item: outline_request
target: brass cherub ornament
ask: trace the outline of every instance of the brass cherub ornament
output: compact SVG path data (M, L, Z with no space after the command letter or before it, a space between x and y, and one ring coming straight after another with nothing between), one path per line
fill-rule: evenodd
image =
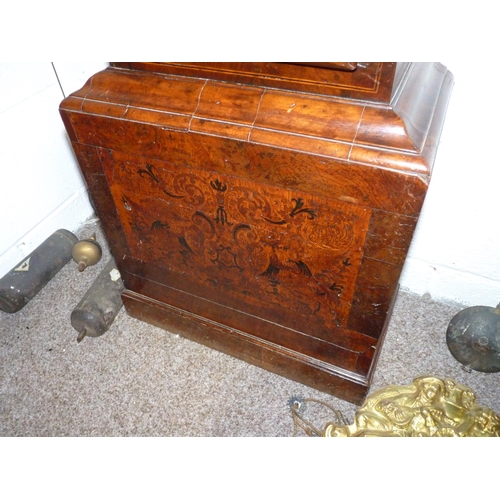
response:
M332 423L326 425L323 432L324 437L357 436L443 437L447 436L462 437L500 436L500 417L490 409L478 405L473 391L449 378L443 379L430 376L423 376L415 379L409 386L389 386L375 392L367 398L364 404L356 411L354 424L350 425L339 425Z

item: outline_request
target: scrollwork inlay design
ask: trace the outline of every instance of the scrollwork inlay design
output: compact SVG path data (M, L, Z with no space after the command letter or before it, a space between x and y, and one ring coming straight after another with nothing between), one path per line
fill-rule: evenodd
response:
M239 296L251 306L259 306L264 311L276 305L316 318L321 324L339 326L345 323L354 291L354 285L362 257L362 250L370 215L367 209L340 201L326 199L296 191L288 190L198 169L170 165L164 162L147 162L115 152L105 168L110 169L111 189L114 197L122 201L120 217L129 230L125 231L134 257L144 260L178 273L186 279L200 280L207 285L233 297ZM224 289L224 283L231 283L230 287Z

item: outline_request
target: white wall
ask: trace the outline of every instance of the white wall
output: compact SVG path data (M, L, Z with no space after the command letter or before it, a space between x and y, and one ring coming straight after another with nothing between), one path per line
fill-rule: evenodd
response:
M64 228L75 232L93 213L82 177L80 173L57 108L64 97L51 62L41 63L0 63L0 277L4 275L57 229ZM106 67L106 63L71 64L65 63L55 63L56 68L66 95L82 86L92 74Z
M464 58L450 62L442 61L454 75L455 84L453 89L430 186L401 280L401 287L421 294L430 293L433 298L458 301L465 304L495 306L500 302L500 159L497 150L500 138L497 118L500 114L500 102L495 98L496 90L489 91L487 82L478 81L479 71L471 70L470 62Z
M466 58L445 64L455 76L455 82L429 192L401 280L402 287L420 294L429 293L436 299L454 300L466 304L495 306L500 300L500 198L499 194L500 160L495 155L498 138L495 116L500 116L500 103L492 99L489 92L478 93L479 86ZM63 96L51 63L1 63L0 68L0 136L2 140L0 155L0 276L4 275L56 229L65 228L75 232L92 213L85 188L58 112L58 107ZM106 67L106 63L54 63L65 95L79 89L92 74Z

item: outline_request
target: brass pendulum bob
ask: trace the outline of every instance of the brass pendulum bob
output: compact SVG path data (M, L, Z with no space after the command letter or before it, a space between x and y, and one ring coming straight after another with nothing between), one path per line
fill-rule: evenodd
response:
M74 245L72 252L73 259L78 265L78 270L81 272L85 270L89 266L95 265L101 259L102 253L102 249L95 239L95 234L88 239L81 240Z

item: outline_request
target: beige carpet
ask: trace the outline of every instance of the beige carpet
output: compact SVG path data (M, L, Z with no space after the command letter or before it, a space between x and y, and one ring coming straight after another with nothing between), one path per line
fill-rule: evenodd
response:
M74 262L68 263L35 298L16 314L0 313L0 436L294 436L294 428L289 402L293 398L316 398L337 408L351 424L356 409L354 405L296 383L127 316L123 307L108 332L99 338L86 338L80 343L76 342L77 333L70 324L70 314L110 257L99 225L91 221L78 232L80 239L96 232L98 241L104 246L104 256L97 265L80 274ZM478 403L500 413L500 374L466 373L447 350L445 335L450 319L461 309L460 305L438 303L431 300L400 291L373 383L372 391L391 384L407 385L417 376L427 374L452 378L476 391ZM334 416L319 404L309 404L304 414L319 428Z

